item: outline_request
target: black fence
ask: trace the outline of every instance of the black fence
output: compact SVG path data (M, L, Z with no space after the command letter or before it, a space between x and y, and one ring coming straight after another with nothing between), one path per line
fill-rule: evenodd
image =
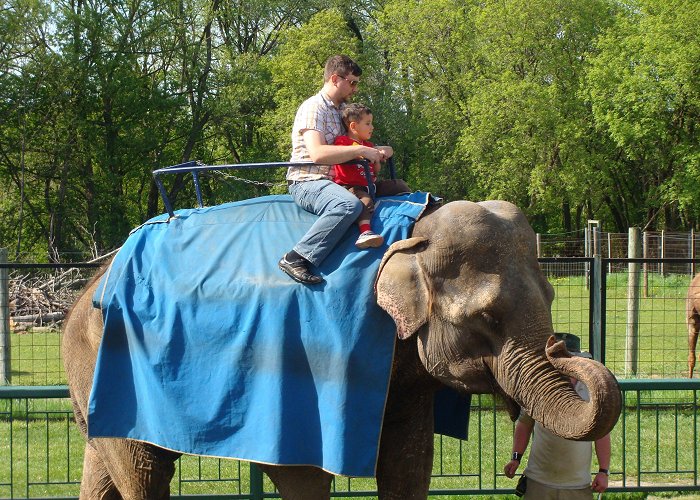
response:
M698 380L688 380L688 353L685 299L695 259L632 259L592 257L588 258L541 258L541 267L556 291L552 314L555 330L580 335L585 348L606 364L620 380L625 402L620 422L612 434L613 453L610 491L699 491ZM63 306L57 306L50 316L38 306L27 321L19 321L9 292L3 309L6 320L4 351L7 388L0 388L0 442L7 444L0 449L0 477L0 498L75 498L81 474L83 442L72 419L61 361L59 325ZM463 442L437 436L432 485L434 495L444 496L511 493L514 483L502 474L503 459L509 455L513 427L505 412L491 396L480 396L473 399L469 441ZM277 498L272 485L257 469L237 461L197 457L182 457L170 489L178 496L202 495L206 498ZM35 297L63 294L57 304L70 303L99 264L74 266L0 264L0 286L8 290L22 282L37 291ZM337 478L333 487L333 497L376 498L376 485L371 479Z

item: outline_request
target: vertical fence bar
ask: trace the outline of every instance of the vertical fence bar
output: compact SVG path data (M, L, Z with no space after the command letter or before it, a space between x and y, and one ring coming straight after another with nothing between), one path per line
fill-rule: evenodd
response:
M589 319L589 348L594 358L603 364L605 360L605 350L603 334L604 298L604 281L603 277L604 273L604 268L603 260L599 254L593 258L591 272L590 300Z
M0 385L8 385L11 381L11 366L10 345L11 339L10 332L9 289L9 270L5 267L0 267ZM0 248L0 264L7 264L8 249L4 248Z
M263 478L263 474L260 468L254 463L250 461L250 500L263 500L264 496Z
M694 485L697 486L699 485L698 480L698 457L699 453L698 438L699 440L698 431L698 391L696 388L693 392L694 396L693 400L694 402L694 406L693 431L693 435L694 451L693 455L694 463Z
M690 233L690 257L692 261L690 265L690 273L693 277L696 273L696 266L695 262L696 254L695 238L694 229L691 228Z
M666 255L665 240L665 230L661 231L660 254L660 259L665 259ZM661 276L664 277L666 276L665 271L665 264L663 260L662 260L660 264L661 269L660 270Z
M479 489L483 489L483 479L485 471L483 461L483 451L481 447L482 446L478 446L478 467L479 473L477 482ZM483 415L482 408L483 402L482 395L478 395L478 442L481 443L483 442L483 434L482 430L483 426Z
M637 401L636 402L636 421L637 428L636 437L637 465L636 463L637 473L637 487L641 486L642 472L642 457L641 430L641 391L637 389L636 394Z
M622 466L622 483L623 489L626 485L627 479L627 392L623 390L622 395L622 407L620 419L622 423L622 428L621 432L622 438L622 454L621 458Z

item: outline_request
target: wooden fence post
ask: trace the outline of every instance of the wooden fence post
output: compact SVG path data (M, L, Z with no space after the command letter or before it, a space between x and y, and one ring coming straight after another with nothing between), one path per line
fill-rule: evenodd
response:
M9 273L7 268L1 266L0 271L0 385L9 385L11 378L10 333L10 327L9 322L10 318L9 303ZM6 248L0 248L0 264L6 264L7 260L8 252Z
M601 251L600 232L600 222L597 220L588 220L585 235L585 257L590 257L599 256ZM586 288L590 290L591 273L592 269L590 264L586 262Z
M696 273L695 258L696 254L695 243L695 235L694 230L695 229L691 228L689 237L690 239L690 249L689 247L690 258L694 260L690 263L690 276L693 277Z
M648 266L647 262L644 262L643 267L643 285L644 297L648 299ZM642 255L644 259L648 258L649 235L647 231L643 231L643 236Z
M639 323L638 325L640 298L639 289L640 267L639 263L630 262L628 265L629 274L628 279L628 305L627 309L628 313L626 335L625 358L625 375L636 375L638 370L638 335ZM628 258L633 259L641 257L640 238L640 228L629 227Z
M665 240L665 230L661 231L660 257L661 259L665 259L666 255ZM665 269L664 261L662 260L660 265L661 269L661 276L664 277L666 276Z

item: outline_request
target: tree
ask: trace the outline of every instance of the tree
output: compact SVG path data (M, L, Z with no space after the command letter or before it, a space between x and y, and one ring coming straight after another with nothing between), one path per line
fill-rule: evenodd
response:
M385 99L393 103L396 117L390 129L395 142L397 159L409 182L413 187L436 192L450 199L467 197L473 182L468 160L461 155L456 146L462 130L470 126L472 117L469 102L474 90L474 78L478 63L476 52L476 35L469 19L470 13L477 3L452 0L440 0L432 2L417 2L395 0L387 3L379 17L378 42L387 52L387 68L386 87L390 93Z
M489 2L473 16L480 39L479 47L483 62L472 103L474 116L472 126L463 132L460 145L472 160L478 182L485 196L509 199L524 208L539 231L556 230L570 231L583 225L580 214L587 208L589 219L593 208L602 204L596 198L596 160L601 147L590 134L590 111L578 94L588 59L593 53L596 37L612 21L611 6L606 0L588 0L577 2L546 0L531 2L512 0L505 2Z
M397 94L409 116L406 121L422 124L412 141L423 145L415 156L425 155L414 168L422 172L416 176L420 184L452 198L500 198L512 201L525 209L541 231L551 227L560 228L572 217L565 207L587 204L589 192L595 192L581 167L587 172L595 149L580 141L590 127L590 112L577 94L595 38L611 19L611 10L606 0L589 0L573 3L559 0L466 2L448 0L420 3L396 0L387 4L382 18L382 41L389 50L399 88Z
M697 226L699 217L700 188L698 184L700 149L696 132L700 115L700 36L697 27L700 5L692 1L641 0L630 5L613 27L602 36L598 43L601 52L592 60L587 86L598 131L609 136L616 148L619 161L612 163L617 169L609 174L616 179L611 185L625 215L625 223L646 227L675 228L689 224Z

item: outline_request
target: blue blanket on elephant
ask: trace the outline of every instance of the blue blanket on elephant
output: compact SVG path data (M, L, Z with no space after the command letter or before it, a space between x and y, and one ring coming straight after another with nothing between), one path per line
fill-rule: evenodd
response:
M298 208L289 196L271 196L206 208L177 211L177 218L167 222L167 215L153 219L132 232L99 285L93 301L102 309L106 329L98 355L88 417L89 437L130 437L184 453L243 459L265 463L314 465L339 475L374 476L395 340L395 327L391 318L376 305L372 286L385 247L359 251L353 246L358 232L354 227L319 269L326 282L315 286L299 285L277 268L277 261L313 223L315 216ZM414 223L433 199L425 192L379 201L372 224L390 243L408 236ZM456 428L466 432L464 419Z

